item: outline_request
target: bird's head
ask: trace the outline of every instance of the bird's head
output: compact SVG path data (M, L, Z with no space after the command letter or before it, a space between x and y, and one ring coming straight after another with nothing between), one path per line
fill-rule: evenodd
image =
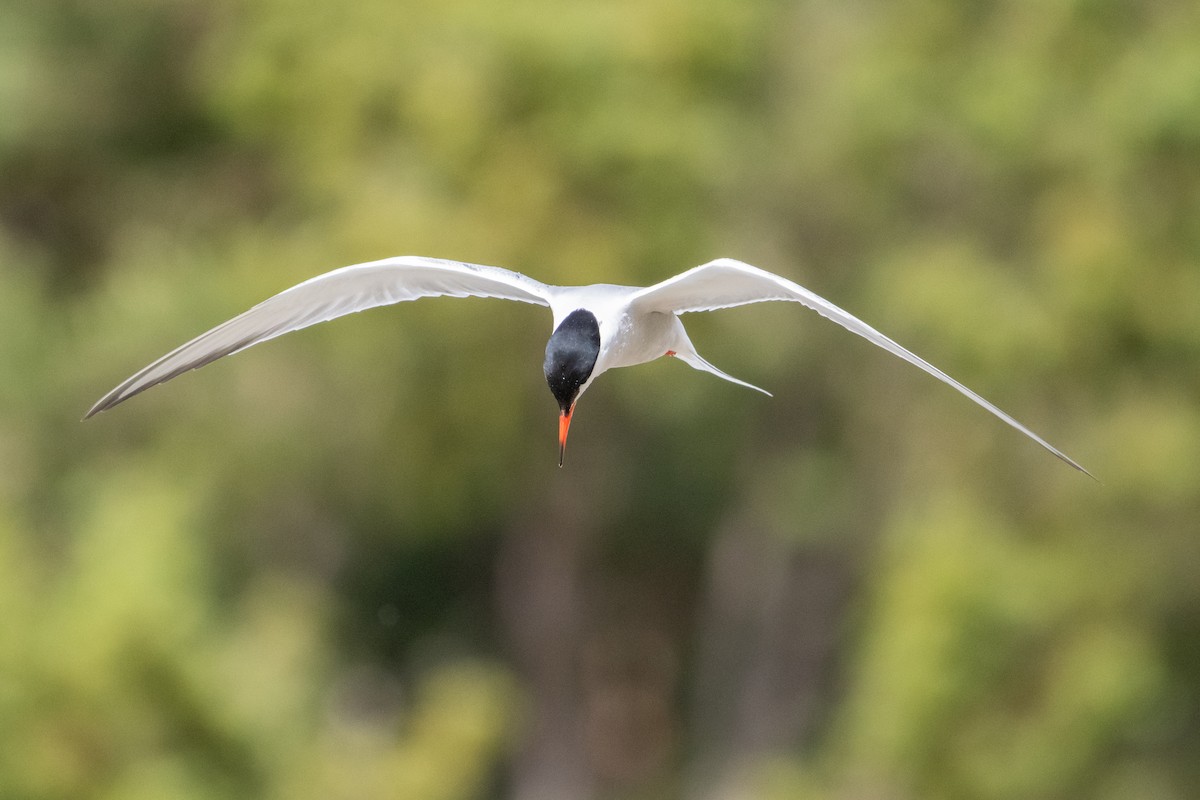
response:
M591 312L581 308L570 313L555 330L547 343L544 364L544 372L548 385L560 408L559 438L560 442L559 466L562 467L567 436L575 403L591 378L600 350L600 335L597 317Z

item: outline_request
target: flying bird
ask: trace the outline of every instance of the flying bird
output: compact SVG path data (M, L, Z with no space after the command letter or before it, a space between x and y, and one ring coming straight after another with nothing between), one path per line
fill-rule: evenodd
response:
M550 286L508 269L426 257L402 256L344 267L312 278L278 294L197 337L141 369L100 399L85 415L85 419L106 410L155 385L277 336L365 309L433 296L499 298L550 307L554 328L546 347L543 368L546 381L559 407L559 467L563 462L568 432L578 399L600 375L611 369L646 363L665 356L675 357L694 368L768 395L767 391L725 373L698 355L678 315L769 301L796 301L945 382L1074 468L1091 476L1082 466L984 398L848 312L790 280L734 259L720 258L648 287L596 284L584 286Z

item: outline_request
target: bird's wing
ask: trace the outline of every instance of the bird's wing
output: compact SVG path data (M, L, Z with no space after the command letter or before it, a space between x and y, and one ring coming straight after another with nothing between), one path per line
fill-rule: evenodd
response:
M636 310L680 313L712 310L768 301L791 301L800 303L923 370L951 386L1042 446L1072 467L1092 477L1086 469L1000 409L939 369L844 310L792 281L733 259L718 259L636 292L631 300L631 307Z
M368 308L433 296L467 297L472 296L506 299L549 306L551 287L520 274L502 268L415 256L402 256L340 268L313 278L280 293L190 341L142 369L105 395L88 412L85 418L112 407L146 389L222 357L283 334Z

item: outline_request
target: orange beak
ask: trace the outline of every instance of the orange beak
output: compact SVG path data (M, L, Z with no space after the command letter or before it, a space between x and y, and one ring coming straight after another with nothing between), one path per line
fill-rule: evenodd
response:
M563 466L566 442L574 408L574 404L568 410L560 414L559 431L559 442L560 446L559 453L559 468Z

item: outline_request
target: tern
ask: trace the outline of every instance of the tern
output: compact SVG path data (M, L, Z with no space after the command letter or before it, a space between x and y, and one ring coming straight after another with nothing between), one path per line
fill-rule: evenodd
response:
M568 432L577 401L598 376L611 369L642 364L667 356L736 384L770 395L765 390L725 373L699 355L685 330L679 315L769 301L796 301L948 384L1080 472L1092 476L1084 467L978 394L848 312L786 278L733 259L719 258L648 287L599 284L580 286L549 285L504 268L419 256L401 256L344 267L309 279L270 298L188 342L146 366L101 398L85 415L85 419L106 410L155 385L277 336L362 310L433 296L499 298L550 307L553 317L553 331L546 346L543 368L546 381L559 407L559 467L563 462Z

